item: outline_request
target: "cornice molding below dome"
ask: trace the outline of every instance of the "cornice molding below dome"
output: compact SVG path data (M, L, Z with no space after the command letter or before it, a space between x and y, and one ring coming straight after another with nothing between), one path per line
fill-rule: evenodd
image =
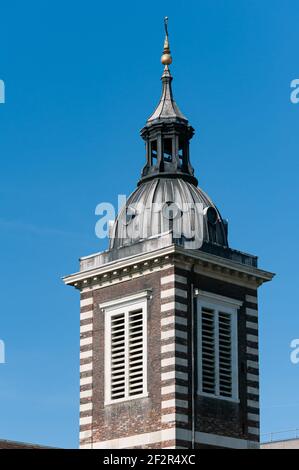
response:
M166 269L179 263L180 267L184 267L188 272L194 266L194 272L209 277L238 285L257 287L273 278L274 274L256 267L256 257L249 254L227 248L225 257L201 251L187 250L174 244L149 250L143 246L147 241L138 244L140 249L137 253L113 259L109 258L112 252L96 253L80 260L80 271L63 278L65 284L74 286L83 292L101 288L121 282L156 271Z
M198 183L198 180L194 176L187 173L174 174L170 172L169 173L165 172L165 173L159 175L159 177L154 173L152 174L148 173L148 175L141 178L139 182L137 184L138 187L143 184L151 180L156 179L164 179L162 178L169 179L181 179L197 187Z

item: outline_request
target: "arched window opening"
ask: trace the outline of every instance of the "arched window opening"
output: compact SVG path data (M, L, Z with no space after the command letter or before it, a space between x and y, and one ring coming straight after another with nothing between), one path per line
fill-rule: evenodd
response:
M181 139L179 139L178 159L178 162L179 168L183 168L184 167L185 159L185 142Z
M150 142L150 149L151 161L151 165L156 165L157 163L157 140L154 140Z
M170 138L164 138L163 141L163 160L166 162L171 162L172 160L172 139Z

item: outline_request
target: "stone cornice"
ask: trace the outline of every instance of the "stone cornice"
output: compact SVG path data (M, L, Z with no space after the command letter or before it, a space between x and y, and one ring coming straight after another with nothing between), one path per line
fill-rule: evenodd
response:
M68 285L72 285L79 289L86 287L103 287L107 285L127 280L175 265L189 270L193 265L196 272L203 274L210 277L219 278L232 283L246 285L250 284L258 286L265 282L269 281L273 278L274 274L260 269L198 250L188 250L173 244L166 247L114 261L78 272L63 278L64 283ZM91 266L92 257L89 257ZM97 253L93 256L96 260Z

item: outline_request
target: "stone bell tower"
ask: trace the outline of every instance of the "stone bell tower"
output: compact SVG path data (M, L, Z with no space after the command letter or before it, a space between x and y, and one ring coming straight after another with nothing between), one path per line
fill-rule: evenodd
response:
M194 130L175 102L172 91L172 78L169 68L171 61L167 25L165 20L166 35L163 54L162 96L157 107L140 132L146 146L146 163L136 189L114 222L107 251L80 258L80 272L64 277L64 282L80 290L80 448L255 448L259 442L259 371L258 348L258 288L274 275L258 268L257 257L235 250L228 245L228 227L211 199L199 188L190 161L189 146Z

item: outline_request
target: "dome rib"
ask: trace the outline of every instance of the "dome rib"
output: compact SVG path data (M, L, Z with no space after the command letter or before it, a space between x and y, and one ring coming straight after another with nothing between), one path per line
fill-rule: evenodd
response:
M194 231L194 224L196 231L202 229L204 242L211 243L227 247L228 245L225 225L217 208L206 194L199 188L181 178L156 178L138 186L128 199L125 207L123 208L115 221L110 240L110 249L115 249L134 244L145 239L156 237L175 227L180 229L182 244ZM177 206L179 212L181 209L181 216L170 224L163 210L163 205L167 202L171 202ZM126 212L132 205L137 206L137 212L133 218L127 223ZM207 211L211 207L215 215L215 221L211 222L208 218Z

